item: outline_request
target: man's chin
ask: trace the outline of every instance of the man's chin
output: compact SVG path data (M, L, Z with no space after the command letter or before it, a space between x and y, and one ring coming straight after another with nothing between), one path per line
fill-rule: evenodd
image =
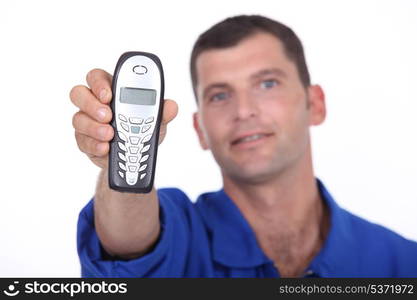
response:
M230 170L225 174L232 180L248 184L259 184L264 183L272 179L276 176L276 172L272 172L269 166L263 167L259 166L245 167L243 168L241 167Z

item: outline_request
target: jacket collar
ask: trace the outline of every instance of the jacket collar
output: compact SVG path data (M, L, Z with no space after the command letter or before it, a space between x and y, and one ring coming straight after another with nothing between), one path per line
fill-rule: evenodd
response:
M257 242L255 234L238 208L222 188L219 192L202 194L197 201L197 206L200 211L212 237L212 249L213 259L220 264L231 267L240 267L244 268L258 266L270 262L259 246Z
M309 268L320 277L343 277L355 274L355 270L361 269L357 254L361 252L358 245L357 236L363 234L353 227L352 219L352 215L338 205L320 180L317 179L318 186L322 197L329 209L330 215L330 228L326 239L320 251L312 261Z
M197 199L197 206L206 224L212 239L212 249L213 259L224 266L241 268L254 267L273 262L263 253L257 241L255 234L249 224L243 216L239 209L228 195L222 189L216 192L203 194ZM345 275L348 268L355 269L355 264L351 262L352 251L355 251L354 240L349 223L349 217L347 212L338 206L321 181L317 179L317 184L322 198L329 209L330 217L330 228L326 239L322 248L311 263L309 269L318 276L323 277L333 276L342 270Z

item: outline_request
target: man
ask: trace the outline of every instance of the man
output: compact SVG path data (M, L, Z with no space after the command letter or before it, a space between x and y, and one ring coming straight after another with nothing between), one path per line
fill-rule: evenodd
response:
M340 208L323 185L313 174L309 127L323 123L326 115L324 94L320 86L311 84L301 42L291 29L282 24L261 16L237 16L220 22L201 35L194 46L191 59L191 76L199 110L194 115L194 126L203 149L210 149L221 170L224 188L217 192L202 194L195 205L179 189L154 189L148 194L121 193L109 189L106 175L109 145L114 133L110 125L111 76L104 71L96 69L89 72L87 78L88 87L76 85L71 92L71 100L80 110L73 118L76 139L80 149L97 165L102 168L95 197L81 212L78 227L78 248L83 276L112 277L309 277L374 277L417 276L417 243L407 240L383 227L368 222ZM159 142L165 137L167 124L177 115L177 104L166 99Z

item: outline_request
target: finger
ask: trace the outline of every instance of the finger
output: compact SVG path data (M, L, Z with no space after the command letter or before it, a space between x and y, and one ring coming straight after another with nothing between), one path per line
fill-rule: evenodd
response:
M86 79L89 87L90 87L94 94L102 103L107 104L111 101L112 94L111 91L111 86L112 76L104 70L100 69L94 69L87 73Z
M107 124L103 124L99 123L91 118L83 112L79 111L73 117L72 123L74 128L77 132L88 136L99 141L106 142L110 141L113 138L114 132L113 128Z
M107 155L109 151L109 143L105 142L101 142L88 136L75 131L75 136L79 149L91 157L103 157Z
M172 100L166 99L165 101L164 99L164 104L162 120L158 139L158 144L159 144L164 140L167 130L167 124L173 120L176 116L178 112L178 106L176 102Z
M162 124L160 125L165 125L172 121L177 115L178 113L178 106L176 102L172 100L167 99L165 100L164 101L163 113L162 120Z
M82 111L88 115L92 118L102 123L109 123L112 117L111 110L109 106L101 103L93 94L90 89L83 85L79 85L72 88L70 94L70 98L74 105L78 107Z

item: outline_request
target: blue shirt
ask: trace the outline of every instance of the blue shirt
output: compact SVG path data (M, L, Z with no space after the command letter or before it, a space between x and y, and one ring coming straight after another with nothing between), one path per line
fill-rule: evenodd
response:
M139 258L130 260L114 260L103 251L94 227L93 200L81 211L79 218L77 240L83 277L257 277L279 277L279 271L258 245L255 234L235 204L223 190L202 194L194 205L180 189L159 189L158 193L160 206L161 233L156 244L150 252ZM330 230L322 248L312 261L306 270L305 277L417 277L417 243L406 239L383 227L369 222L339 207L321 182L317 181L320 193L330 211Z

